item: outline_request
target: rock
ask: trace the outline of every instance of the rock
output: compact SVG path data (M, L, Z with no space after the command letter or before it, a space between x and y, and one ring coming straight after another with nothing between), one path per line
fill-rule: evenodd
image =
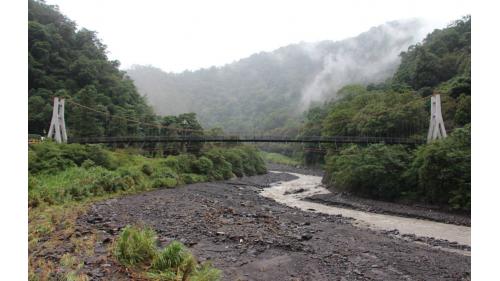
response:
M87 222L93 224L101 222L104 220L102 217L96 216L98 217L91 217L87 219Z
M301 234L300 240L305 241L309 240L313 238L313 235L309 234L303 234L302 236Z

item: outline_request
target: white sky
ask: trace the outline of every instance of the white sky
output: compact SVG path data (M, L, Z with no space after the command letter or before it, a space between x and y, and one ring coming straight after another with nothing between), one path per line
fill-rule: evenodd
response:
M186 69L193 70L214 65L220 66L261 51L270 51L285 45L302 41L311 42L323 40L338 40L354 36L374 26L393 20L418 17L428 20L432 27L441 28L453 20L470 13L470 2L461 0L426 0L412 1L401 0L391 1L387 0L299 1L269 1L253 0L249 1L221 0L199 1L187 0L177 1L143 0L139 1L111 0L45 0L49 4L59 5L61 12L77 23L79 27L84 27L98 32L99 37L108 47L108 58L119 60L122 64L121 68L125 69L134 64L150 64L161 68L166 71L180 72Z

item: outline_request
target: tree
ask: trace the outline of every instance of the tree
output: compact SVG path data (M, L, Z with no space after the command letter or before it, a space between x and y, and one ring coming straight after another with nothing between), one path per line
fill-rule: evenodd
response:
M29 117L28 127L30 133L41 134L49 127L51 114L47 114L48 108L52 106L52 100L59 90L65 90L67 97L91 106L91 108L125 117L141 120L155 120L152 109L147 106L144 98L139 95L133 83L118 68L119 63L115 61L108 61L106 54L106 47L97 37L95 32L86 29L76 30L76 24L60 13L56 6L48 5L42 1L28 0L28 73L29 101L28 105ZM82 136L122 135L144 133L146 129L138 127L137 123L128 123L119 118L109 118L94 112L86 112L81 108L74 108L73 104L66 103L66 120L69 137Z

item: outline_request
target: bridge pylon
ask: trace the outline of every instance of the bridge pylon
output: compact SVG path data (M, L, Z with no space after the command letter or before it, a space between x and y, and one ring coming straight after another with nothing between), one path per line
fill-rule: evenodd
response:
M441 107L441 100L439 94L434 93L431 97L431 113L430 124L427 139L428 144L434 140L443 138L447 137L446 131L444 123L442 116Z
M48 138L52 138L58 143L67 142L67 135L65 126L64 111L64 106L65 102L64 98L54 97L53 113L51 122L48 134Z

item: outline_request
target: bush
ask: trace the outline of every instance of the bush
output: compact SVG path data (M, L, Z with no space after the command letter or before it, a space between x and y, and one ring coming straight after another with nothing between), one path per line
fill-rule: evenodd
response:
M211 178L215 180L221 180L228 179L232 177L233 177L232 169L232 165L224 158L222 150L218 148L214 148L205 153L204 155L212 161L213 165L213 169L210 174Z
M175 187L178 183L176 179L172 178L158 178L154 180L152 184L152 188L156 188L165 187L170 188Z
M87 159L82 163L81 167L87 169L91 168L96 166L95 162L89 159Z
M115 160L110 151L106 150L100 146L90 145L86 145L86 146L88 153L88 158L95 162L97 165L113 170L117 168L118 164Z
M327 184L332 185L340 190L345 190L358 195L374 198L392 200L400 196L404 186L404 179L402 176L406 169L410 160L410 155L400 146L388 146L381 144L376 144L363 148L353 145L341 151L339 155L334 155L327 158L326 167L326 175L324 180Z
M193 170L198 173L202 174L207 175L210 173L213 168L213 164L211 160L204 156L202 156L193 162Z
M186 174L181 174L181 178L184 183L189 184L208 181L207 180L207 177L203 175L201 175L190 173L184 173Z
M140 264L149 264L156 255L156 235L154 231L148 228L144 229L140 229L132 226L127 226L122 230L115 243L114 248L114 255L123 265L135 267Z
M242 151L239 151L235 149L229 149L224 153L224 158L230 163L232 168L232 172L238 177L240 177L244 176L244 172L242 154L241 156Z
M144 164L142 167L142 172L148 176L151 176L153 173L153 168L148 164Z
M29 194L28 203L30 207L36 207L42 204L61 204L68 201L79 201L91 197L99 196L124 191L163 187L171 188L181 183L195 183L210 180L221 180L230 178L234 175L232 170L240 176L244 175L243 161L250 168L252 173L258 172L259 159L255 158L257 150L250 148L214 149L197 158L193 155L185 154L177 156L169 156L165 159L149 158L131 153L120 153L112 152L100 146L72 144L57 144L49 141L29 147ZM234 168L231 162L235 163ZM232 161L227 161L226 157Z
M470 124L463 128L457 129L447 138L422 146L416 151L415 156L406 174L411 185L415 187L412 191L412 195L426 202L438 204L448 204L454 209L470 211L471 178L470 174L471 164L471 129Z
M259 152L255 147L249 146L243 146L241 149L245 152L250 162L253 166L256 173L257 174L265 174L267 171L265 163Z
M178 163L178 167L177 172L182 173L191 173L192 171L193 163L196 159L194 155L188 154L182 154L177 156Z
M90 160L95 164L110 169L115 169L117 164L110 152L99 146L93 145L67 144L57 144L50 141L46 141L41 143L30 146L29 155L29 171L34 174L43 172L44 173L56 173L72 167L83 165L85 161Z
M176 172L180 170L180 166L179 161L176 156L169 155L166 159L161 162L166 166L169 167L175 171L177 171Z

